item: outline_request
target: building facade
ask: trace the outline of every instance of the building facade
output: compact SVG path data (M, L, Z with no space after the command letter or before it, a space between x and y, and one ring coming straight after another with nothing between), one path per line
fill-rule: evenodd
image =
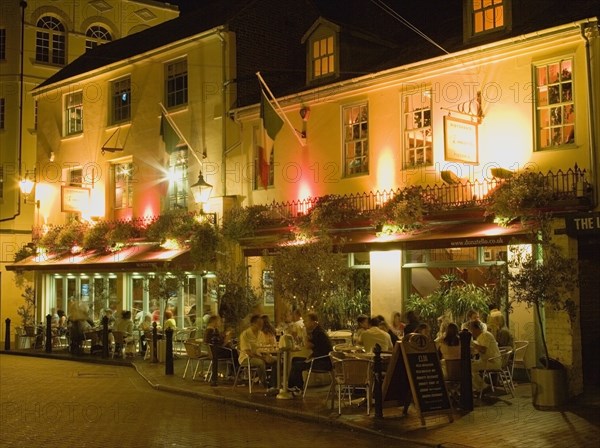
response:
M31 227L39 224L36 201L31 197L25 202L19 188L19 181L25 178L34 180L36 163L36 143L39 136L37 102L31 94L35 87L73 61L85 52L97 46L135 33L179 16L178 8L162 2L138 0L119 0L74 2L70 1L11 1L0 4L0 228L1 266L12 263L16 254L22 247L31 242ZM14 279L11 273L1 272L0 313L3 332L5 318L18 322L16 310L22 298L14 292ZM71 100L72 119L68 124L70 134L77 134L83 122L83 117L78 113L82 98L75 96ZM53 159L56 155L51 151L44 155L44 159Z
M399 11L426 34L418 35L393 16L354 2L348 10L338 1L316 2L252 2L235 12L208 10L161 27L152 40L147 32L93 50L95 58L77 60L36 89L39 110L38 171L45 173L36 186L41 228L73 222L151 220L174 209L217 214L218 222L232 207L264 205L287 224L262 228L240 243L250 282L264 286L279 245L295 237L289 223L309 215L321 198L334 197L350 203L357 216L329 232L343 238L349 264L369 272L371 313L390 316L393 311L405 311L410 294L426 295L439 287L441 275L452 274L476 285L491 281L482 274L489 268L506 263L518 238L529 231L522 225L500 226L485 215L486 198L507 179L523 172L541 173L557 199L552 205L554 238L574 260L594 259L599 235L575 225L597 216L599 115L597 110L600 49L597 18L591 4L583 1L560 17L550 14L558 2L541 2L538 9L507 0L490 3L473 1L433 3ZM35 272L41 315L71 299L93 302L95 291L110 291L108 299L120 308L152 311L151 282L169 269L169 262L184 262L187 251L137 243L101 258L97 253L41 254L10 266L10 270ZM594 368L593 344L598 336L594 318L598 311L593 274L574 299L582 311L572 327L561 314L546 313L546 329L553 353L570 369L570 393L578 394ZM417 233L382 228L370 215L409 187L420 187L435 212L426 214ZM185 325L190 308L214 311L219 282L196 264L184 273L186 280L175 288L171 302L177 309L178 325ZM541 349L531 310L515 304L509 321L516 338L532 342L527 363L534 365ZM259 105L261 85L277 99L270 103L283 120L272 144L267 142ZM201 172L213 189L211 199L200 208L192 202L189 186ZM265 296L265 307L281 319L278 299ZM80 99L83 127L69 120Z

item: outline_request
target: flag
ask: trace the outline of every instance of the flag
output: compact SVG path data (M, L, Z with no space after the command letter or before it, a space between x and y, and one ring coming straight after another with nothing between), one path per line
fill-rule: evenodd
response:
M165 144L166 150L170 153L182 146L183 140L177 129L174 129L169 120L163 112L161 115L161 119L160 134Z
M264 145L261 147L259 146L259 169L261 184L266 188L268 184L269 170L269 163L274 146L274 140L284 124L283 120L276 111L262 89L261 90L261 97L260 116L262 121Z

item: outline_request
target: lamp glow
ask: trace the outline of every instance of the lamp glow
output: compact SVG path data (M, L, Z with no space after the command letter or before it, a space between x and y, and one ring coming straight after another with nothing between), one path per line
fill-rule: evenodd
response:
M196 183L190 186L194 199L196 203L202 206L207 203L210 197L213 187L204 180L201 170L198 176L198 179Z

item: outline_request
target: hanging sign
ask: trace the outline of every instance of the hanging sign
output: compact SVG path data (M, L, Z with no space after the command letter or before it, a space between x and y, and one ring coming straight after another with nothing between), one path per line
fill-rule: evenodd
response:
M450 116L444 116L444 123L445 151L445 160L474 164L478 164L478 125L474 122L460 119Z

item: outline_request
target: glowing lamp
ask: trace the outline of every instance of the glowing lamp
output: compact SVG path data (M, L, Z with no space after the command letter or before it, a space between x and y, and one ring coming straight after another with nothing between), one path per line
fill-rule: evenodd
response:
M190 186L195 202L201 206L208 202L213 188L213 186L207 183L204 179L201 170L198 175L198 179L196 183Z

